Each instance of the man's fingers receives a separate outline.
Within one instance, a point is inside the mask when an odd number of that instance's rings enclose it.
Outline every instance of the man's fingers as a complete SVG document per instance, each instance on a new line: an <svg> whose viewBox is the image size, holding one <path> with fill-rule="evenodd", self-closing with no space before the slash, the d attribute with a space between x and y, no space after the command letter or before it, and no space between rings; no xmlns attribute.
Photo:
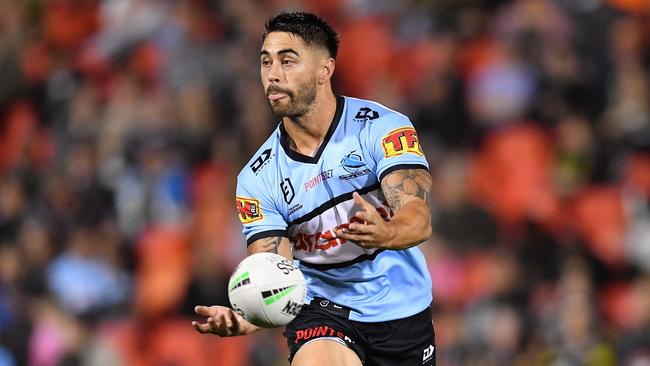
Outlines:
<svg viewBox="0 0 650 366"><path fill-rule="evenodd" d="M346 235L345 239L352 243L364 248L371 248L375 247L374 242L371 236L360 234L346 234Z"/></svg>
<svg viewBox="0 0 650 366"><path fill-rule="evenodd" d="M199 333L204 334L209 333L211 328L210 324L206 323L202 324L196 321L194 321L193 320L192 325Z"/></svg>
<svg viewBox="0 0 650 366"><path fill-rule="evenodd" d="M375 216L374 216L370 213L367 211L363 211L359 210L361 211L357 211L354 216L363 221L367 223L370 223L375 224Z"/></svg>
<svg viewBox="0 0 650 366"><path fill-rule="evenodd" d="M232 324L229 317L228 317L224 314L219 314L218 321L220 327L230 329L232 325Z"/></svg>
<svg viewBox="0 0 650 366"><path fill-rule="evenodd" d="M361 208L366 211L371 212L374 210L374 207L362 197L359 193L355 192L353 192L353 198L355 203Z"/></svg>
<svg viewBox="0 0 650 366"><path fill-rule="evenodd" d="M339 231L337 231L337 236L341 237L347 240L358 242L367 242L372 241L372 236L367 234L351 233L347 232L347 233L339 229Z"/></svg>
<svg viewBox="0 0 650 366"><path fill-rule="evenodd" d="M374 232L374 228L372 226L360 223L352 223L348 225L348 233L359 234L370 234Z"/></svg>
<svg viewBox="0 0 650 366"><path fill-rule="evenodd" d="M206 317L206 323L201 323L198 321L193 321L192 325L199 333L212 333L223 337L241 333L240 332L241 322L241 318L231 309L219 306L205 307L207 306L196 306L194 310L198 314Z"/></svg>
<svg viewBox="0 0 650 366"><path fill-rule="evenodd" d="M194 310L196 314L203 316L212 316L213 314L213 312L210 307L204 306L202 306L198 305L200 306L195 306Z"/></svg>
<svg viewBox="0 0 650 366"><path fill-rule="evenodd" d="M207 321L211 326L214 329L218 329L222 328L225 323L222 313L213 317L208 318Z"/></svg>
<svg viewBox="0 0 650 366"><path fill-rule="evenodd" d="M239 320L237 317L236 313L233 311L229 313L230 322L230 326L228 327L231 332L234 332L238 330L239 328Z"/></svg>

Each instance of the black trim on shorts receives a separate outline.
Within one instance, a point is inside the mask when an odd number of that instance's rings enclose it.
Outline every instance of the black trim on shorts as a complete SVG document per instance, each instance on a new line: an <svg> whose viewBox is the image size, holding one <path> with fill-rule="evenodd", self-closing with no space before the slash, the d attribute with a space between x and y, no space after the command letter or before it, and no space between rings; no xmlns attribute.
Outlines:
<svg viewBox="0 0 650 366"><path fill-rule="evenodd" d="M349 261L339 263L325 264L314 264L299 260L301 265L306 267L315 269L323 271L326 270L345 267L361 262L368 260L374 260L380 253L384 251L384 249L377 249L374 253L370 254L364 254L357 257Z"/></svg>
<svg viewBox="0 0 650 366"><path fill-rule="evenodd" d="M397 170L408 169L421 169L425 170L429 173L429 168L425 165L417 163L413 164L398 164L390 167L383 171L379 177L379 182L381 182L385 176Z"/></svg>
<svg viewBox="0 0 650 366"><path fill-rule="evenodd" d="M282 121L280 124L280 144L284 150L287 156L293 160L300 162L312 164L316 164L319 160L334 132L339 124L345 104L345 98L336 94L336 108L334 116L329 128L321 145L313 157L302 154L290 148L288 137L288 135Z"/></svg>
<svg viewBox="0 0 650 366"><path fill-rule="evenodd" d="M373 191L380 188L380 183L375 183L375 184L361 188L361 189L345 193L331 199L322 204L318 207L304 215L290 222L288 226L300 224L308 221L321 214L327 210L341 203L352 199L353 193L356 192L362 195Z"/></svg>
<svg viewBox="0 0 650 366"><path fill-rule="evenodd" d="M288 234L287 230L267 230L269 231L265 231L257 233L253 235L247 239L247 247L257 240L269 237L283 237L288 238Z"/></svg>

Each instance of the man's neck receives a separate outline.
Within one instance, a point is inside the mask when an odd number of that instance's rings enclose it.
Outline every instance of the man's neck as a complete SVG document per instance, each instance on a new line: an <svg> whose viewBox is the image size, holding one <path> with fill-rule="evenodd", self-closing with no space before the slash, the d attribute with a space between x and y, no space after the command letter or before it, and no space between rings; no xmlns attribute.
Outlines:
<svg viewBox="0 0 650 366"><path fill-rule="evenodd" d="M333 93L329 93L325 96L317 99L309 112L302 116L295 118L283 117L283 124L288 136L291 149L303 155L310 156L314 156L316 152L324 140L333 120L336 110L336 98Z"/></svg>

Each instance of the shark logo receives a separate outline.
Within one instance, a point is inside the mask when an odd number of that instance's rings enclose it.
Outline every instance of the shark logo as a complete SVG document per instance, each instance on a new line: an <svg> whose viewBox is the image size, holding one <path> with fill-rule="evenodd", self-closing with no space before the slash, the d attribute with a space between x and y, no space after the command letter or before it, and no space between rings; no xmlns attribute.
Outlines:
<svg viewBox="0 0 650 366"><path fill-rule="evenodd" d="M357 151L353 149L353 151L346 155L341 161L341 167L349 173L354 173L360 168L366 165L362 160L361 156L355 152Z"/></svg>
<svg viewBox="0 0 650 366"><path fill-rule="evenodd" d="M339 179L343 180L347 180L356 178L370 174L370 170L362 160L362 156L355 151L357 150L353 150L342 159L340 163L342 168L349 174L340 175Z"/></svg>

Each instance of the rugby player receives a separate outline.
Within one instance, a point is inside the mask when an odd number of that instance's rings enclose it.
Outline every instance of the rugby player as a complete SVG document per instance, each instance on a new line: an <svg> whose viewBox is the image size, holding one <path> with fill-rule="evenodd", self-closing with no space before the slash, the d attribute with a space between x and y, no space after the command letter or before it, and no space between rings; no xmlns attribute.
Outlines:
<svg viewBox="0 0 650 366"><path fill-rule="evenodd" d="M306 304L285 330L291 365L435 365L435 340L430 307L432 299L430 278L423 255L417 246L431 235L430 199L431 179L426 160L413 125L407 117L375 102L334 94L331 83L339 44L337 32L325 21L312 13L295 12L279 14L267 22L260 54L261 79L270 108L280 124L238 175L236 200L249 254L272 251L294 260L306 278L308 290ZM198 332L227 336L245 335L259 330L231 309L219 306L196 306L197 314L207 317L205 322L192 322Z"/></svg>

